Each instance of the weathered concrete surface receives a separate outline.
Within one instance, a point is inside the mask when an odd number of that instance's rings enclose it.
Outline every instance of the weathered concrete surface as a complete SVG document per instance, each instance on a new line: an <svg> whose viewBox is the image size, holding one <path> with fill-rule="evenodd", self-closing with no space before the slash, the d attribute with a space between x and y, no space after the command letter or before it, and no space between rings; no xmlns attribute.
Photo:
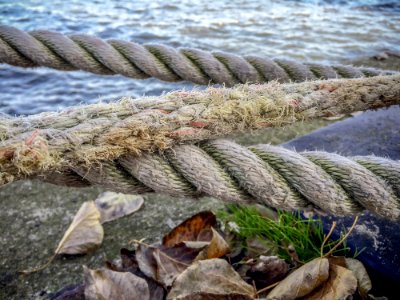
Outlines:
<svg viewBox="0 0 400 300"><path fill-rule="evenodd" d="M287 142L284 146L290 148L294 148L299 151L308 150L325 150L349 156L374 154L378 156L383 156L395 159L400 159L400 105L386 109L366 112L360 115L318 130L306 136ZM367 267L377 294L394 297L399 295L399 291L394 289L400 285L400 222L393 222L381 219L367 213L362 215L353 233L348 240L348 244L351 248L360 250L365 247L364 251L358 257ZM339 218L330 216L324 218L325 230L329 232L333 219L339 223L334 233L332 237L339 238L342 228L350 228L354 218Z"/></svg>
<svg viewBox="0 0 400 300"><path fill-rule="evenodd" d="M27 276L17 276L16 271L32 268L45 262L51 256L57 245L83 201L92 200L102 191L98 188L71 188L59 187L39 182L24 181L15 183L0 190L0 226L1 230L0 237L1 244L0 251L0 299L47 299L49 294L67 285L78 283L82 281L82 264L95 268L102 266L105 260L118 257L120 247L128 247L129 240L146 238L147 242L155 242L173 226L199 211L209 209L216 209L222 207L222 203L212 198L190 199L180 199L159 195L153 195L146 197L144 207L134 214L104 225L105 234L103 243L97 251L89 255L65 259L57 259L44 271Z"/></svg>

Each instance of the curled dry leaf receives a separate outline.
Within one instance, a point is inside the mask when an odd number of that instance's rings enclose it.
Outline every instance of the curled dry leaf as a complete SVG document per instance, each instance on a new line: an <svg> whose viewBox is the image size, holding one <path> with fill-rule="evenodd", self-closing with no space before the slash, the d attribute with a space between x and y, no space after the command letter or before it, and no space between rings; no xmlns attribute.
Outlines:
<svg viewBox="0 0 400 300"><path fill-rule="evenodd" d="M347 268L346 263L346 258L343 256L331 256L327 257L329 261L330 265L334 264L339 266Z"/></svg>
<svg viewBox="0 0 400 300"><path fill-rule="evenodd" d="M171 247L184 242L188 248L204 248L200 252L196 260L208 259L221 257L225 255L229 252L229 245L213 227L216 225L216 216L211 212L205 211L197 214L186 220L177 226L169 233L163 237L162 245L166 247Z"/></svg>
<svg viewBox="0 0 400 300"><path fill-rule="evenodd" d="M162 244L167 247L170 247L185 241L204 241L203 235L209 235L208 230L216 225L216 216L212 212L208 211L204 211L197 214L186 220L171 230L168 234L163 237Z"/></svg>
<svg viewBox="0 0 400 300"><path fill-rule="evenodd" d="M305 297L304 296L304 300L343 300L348 299L348 297L354 294L357 288L357 280L352 271L338 265L332 264L331 263L329 271L329 279L320 286Z"/></svg>
<svg viewBox="0 0 400 300"><path fill-rule="evenodd" d="M216 225L216 216L212 213L207 211L201 212L184 221L163 238L162 245L156 246L151 246L139 243L136 254L136 258L140 269L144 274L160 283L165 287L171 286L176 277L188 267L196 260L200 260L220 257L226 255L230 249L226 242L212 226Z"/></svg>
<svg viewBox="0 0 400 300"><path fill-rule="evenodd" d="M63 237L54 253L57 254L83 254L92 251L98 247L102 242L104 234L103 228L100 222L100 214L93 201L88 201L83 203Z"/></svg>
<svg viewBox="0 0 400 300"><path fill-rule="evenodd" d="M125 248L120 249L120 259L109 262L106 263L106 267L110 270L120 272L128 272L132 273L137 276L144 279L147 283L149 289L150 295L150 300L160 300L165 299L166 290L157 282L153 279L147 276L139 269L139 265L136 256L136 252Z"/></svg>
<svg viewBox="0 0 400 300"><path fill-rule="evenodd" d="M167 287L171 286L176 277L186 269L196 258L203 248L189 248L184 243L180 243L172 247L158 246L158 247L139 244L136 253L136 258L140 269L144 274L160 283L164 286Z"/></svg>
<svg viewBox="0 0 400 300"><path fill-rule="evenodd" d="M221 236L214 228L208 230L210 236L206 236L202 237L207 241L202 241L192 242L192 248L194 243L198 243L198 246L204 245L203 250L201 250L195 260L202 260L206 259L219 258L225 255L230 251L229 246L225 240Z"/></svg>
<svg viewBox="0 0 400 300"><path fill-rule="evenodd" d="M101 222L102 224L122 217L137 211L143 206L144 200L143 196L126 194L111 192L104 192L94 201L101 215Z"/></svg>
<svg viewBox="0 0 400 300"><path fill-rule="evenodd" d="M358 286L358 290L360 295L363 299L367 299L368 297L368 293L372 288L372 284L369 276L364 266L359 260L351 258L345 258L346 267L353 272L354 276L357 278Z"/></svg>
<svg viewBox="0 0 400 300"><path fill-rule="evenodd" d="M189 267L181 274L177 277L167 297L168 300L176 299L179 300L199 299L216 300L224 299L239 300L252 300L255 296L255 292L252 286L242 280L238 273L236 273L229 263L221 259L212 259L206 260L198 261Z"/></svg>
<svg viewBox="0 0 400 300"><path fill-rule="evenodd" d="M308 294L328 279L329 275L329 263L328 259L324 258L316 258L296 270L289 275L283 280L268 294L267 299L272 299L276 300L281 299L287 300L299 298L304 296Z"/></svg>
<svg viewBox="0 0 400 300"><path fill-rule="evenodd" d="M143 279L129 272L117 272L106 269L92 270L84 267L85 293L85 299L90 300L119 299L144 300L150 300L150 294L147 282Z"/></svg>
<svg viewBox="0 0 400 300"><path fill-rule="evenodd" d="M20 271L23 274L29 274L40 271L49 266L57 255L62 254L68 254L72 255L79 254L85 254L96 249L102 242L104 234L103 228L100 222L100 214L93 201L88 201L83 203L63 237L59 243L52 257L44 264L33 269Z"/></svg>

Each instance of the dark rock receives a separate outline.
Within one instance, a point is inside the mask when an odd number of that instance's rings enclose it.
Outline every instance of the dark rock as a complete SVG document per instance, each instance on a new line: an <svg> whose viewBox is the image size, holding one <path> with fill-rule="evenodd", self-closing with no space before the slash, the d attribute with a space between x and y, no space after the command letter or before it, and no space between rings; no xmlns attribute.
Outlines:
<svg viewBox="0 0 400 300"><path fill-rule="evenodd" d="M395 106L388 109L367 112L360 115L331 125L325 128L317 130L306 136L295 139L282 145L288 148L294 148L298 151L311 150L324 150L330 152L336 152L348 156L373 154L400 160L400 106ZM399 295L397 290L400 283L400 222L394 222L382 219L366 212L361 217L354 231L348 239L348 245L353 251L366 248L357 258L364 263L372 280L373 286L373 294L389 296L394 298ZM333 220L337 221L338 225L332 237L336 239L340 237L340 230L350 227L353 221L351 217L340 218L333 216L323 217L325 231L329 231Z"/></svg>
<svg viewBox="0 0 400 300"><path fill-rule="evenodd" d="M258 289L264 288L281 280L285 277L289 270L289 265L284 261L286 260L281 259L276 256L265 256L261 255L251 267L246 274L255 284Z"/></svg>
<svg viewBox="0 0 400 300"><path fill-rule="evenodd" d="M315 131L310 134L290 141L281 145L287 148L294 148L298 151L313 150L323 150L349 156L358 155L369 155L373 154L394 159L400 159L400 106L393 106L391 108L365 112L358 116L350 118Z"/></svg>

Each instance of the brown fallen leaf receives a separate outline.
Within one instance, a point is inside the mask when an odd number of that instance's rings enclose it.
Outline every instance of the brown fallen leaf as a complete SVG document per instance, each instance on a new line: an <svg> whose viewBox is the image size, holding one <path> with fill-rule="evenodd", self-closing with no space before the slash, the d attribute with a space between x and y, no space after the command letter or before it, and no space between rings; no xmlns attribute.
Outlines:
<svg viewBox="0 0 400 300"><path fill-rule="evenodd" d="M63 237L54 253L57 254L82 254L90 252L94 250L102 243L104 232L102 225L100 223L100 214L93 201L88 201L83 203Z"/></svg>
<svg viewBox="0 0 400 300"><path fill-rule="evenodd" d="M268 295L266 299L272 299L276 300L281 299L287 300L299 298L304 296L308 294L328 279L329 275L329 262L327 258L317 258L302 266L290 274L277 285Z"/></svg>
<svg viewBox="0 0 400 300"><path fill-rule="evenodd" d="M199 245L203 244L203 250L201 250L196 258L196 260L202 260L206 259L219 258L225 255L230 251L229 246L227 243L221 236L214 228L212 228L208 230L210 234L209 236L205 236L204 234L203 239L204 237L205 241L198 241ZM191 245L192 245L193 248L193 242Z"/></svg>
<svg viewBox="0 0 400 300"><path fill-rule="evenodd" d="M166 290L157 282L153 279L147 276L139 269L139 265L136 256L136 251L123 248L120 251L121 258L117 260L110 262L106 262L106 267L111 270L119 272L128 272L132 273L137 276L144 279L147 283L149 289L150 295L150 300L161 300L165 299Z"/></svg>
<svg viewBox="0 0 400 300"><path fill-rule="evenodd" d="M359 260L351 258L345 258L346 267L353 272L354 275L357 279L358 285L358 289L360 296L364 299L368 299L368 293L372 288L372 284L369 276L364 266Z"/></svg>
<svg viewBox="0 0 400 300"><path fill-rule="evenodd" d="M171 247L184 242L188 248L203 248L196 259L198 260L222 257L229 252L229 246L225 240L213 227L216 225L216 216L211 212L205 211L197 214L186 220L171 230L171 232L164 236L161 244L166 247Z"/></svg>
<svg viewBox="0 0 400 300"><path fill-rule="evenodd" d="M197 299L218 300L222 299L241 300L250 300L255 299L255 291L252 286L243 281L237 272L236 273L229 263L221 259L210 259L196 262L185 270L184 272L177 277L167 297L168 300L188 300Z"/></svg>
<svg viewBox="0 0 400 300"><path fill-rule="evenodd" d="M21 271L21 273L26 274L36 272L45 269L54 259L57 255L62 254L76 255L77 254L85 254L94 250L102 243L104 232L102 225L100 223L100 214L93 201L88 201L83 203L63 237L59 243L53 255L46 264L32 270Z"/></svg>
<svg viewBox="0 0 400 300"><path fill-rule="evenodd" d="M216 225L216 216L212 212L208 211L204 211L197 214L186 220L171 230L168 234L163 237L162 241L162 245L169 247L173 246L182 242L189 241L203 241L205 240L203 236L204 234L209 236L208 230Z"/></svg>
<svg viewBox="0 0 400 300"><path fill-rule="evenodd" d="M331 266L333 264L343 267L347 268L346 263L346 257L342 256L331 256L327 257Z"/></svg>
<svg viewBox="0 0 400 300"><path fill-rule="evenodd" d="M144 200L143 196L126 194L111 192L104 192L94 201L101 215L101 224L123 217L139 210L143 206Z"/></svg>
<svg viewBox="0 0 400 300"><path fill-rule="evenodd" d="M106 269L92 270L84 267L85 295L85 299L90 300L120 299L143 300L150 300L150 294L147 282L143 279L129 272L117 272Z"/></svg>
<svg viewBox="0 0 400 300"><path fill-rule="evenodd" d="M139 268L144 274L160 283L164 286L167 287L171 286L176 277L192 264L203 248L190 248L185 245L185 243L180 243L171 247L166 247L162 245L157 247L143 244L138 245L136 256Z"/></svg>
<svg viewBox="0 0 400 300"><path fill-rule="evenodd" d="M329 278L323 284L307 295L302 299L307 300L343 300L348 299L348 297L354 294L357 288L357 280L352 271L338 265L331 264L329 270Z"/></svg>

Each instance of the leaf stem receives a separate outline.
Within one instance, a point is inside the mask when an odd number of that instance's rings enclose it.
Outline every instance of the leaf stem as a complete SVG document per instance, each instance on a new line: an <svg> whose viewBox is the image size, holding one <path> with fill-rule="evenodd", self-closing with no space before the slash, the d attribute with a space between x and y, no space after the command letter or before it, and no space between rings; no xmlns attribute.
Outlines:
<svg viewBox="0 0 400 300"><path fill-rule="evenodd" d="M278 285L281 281L279 281L275 283L261 289L257 291L256 295L258 295Z"/></svg>

